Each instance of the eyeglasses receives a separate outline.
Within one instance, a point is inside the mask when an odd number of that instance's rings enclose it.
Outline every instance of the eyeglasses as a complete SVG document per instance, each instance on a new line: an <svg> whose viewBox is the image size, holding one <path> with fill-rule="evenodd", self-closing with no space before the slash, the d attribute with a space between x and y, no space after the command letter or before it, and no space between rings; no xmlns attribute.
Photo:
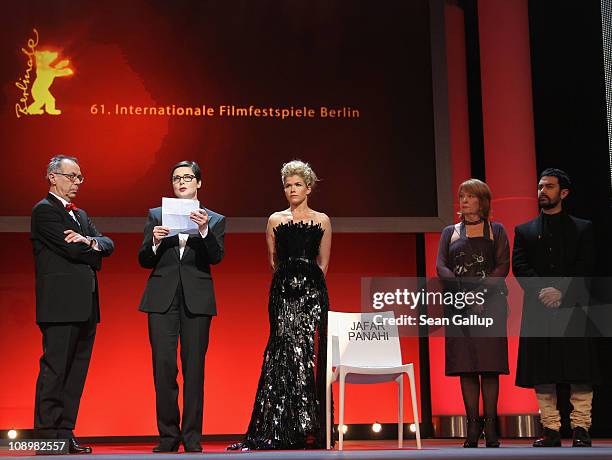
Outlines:
<svg viewBox="0 0 612 460"><path fill-rule="evenodd" d="M195 175L191 175L187 174L182 176L175 175L177 176L172 176L171 181L172 179L172 183L179 183L182 179L182 181L187 183L190 182L196 178L196 176Z"/></svg>
<svg viewBox="0 0 612 460"><path fill-rule="evenodd" d="M84 181L84 176L80 175L77 175L73 173L69 174L57 172L53 172L53 174L60 175L61 175L67 178L73 183L78 179L79 183L83 183Z"/></svg>

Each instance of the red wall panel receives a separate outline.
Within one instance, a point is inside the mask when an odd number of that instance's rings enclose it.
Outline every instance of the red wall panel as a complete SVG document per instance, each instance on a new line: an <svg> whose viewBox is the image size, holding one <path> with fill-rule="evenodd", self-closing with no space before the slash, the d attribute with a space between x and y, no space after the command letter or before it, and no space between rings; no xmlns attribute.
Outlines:
<svg viewBox="0 0 612 460"><path fill-rule="evenodd" d="M156 433L152 372L145 314L136 311L149 272L138 267L136 256L142 237L138 234L113 234L117 251L105 261L100 277L100 288L102 315L77 425L77 434L83 436L150 435ZM220 315L213 320L206 369L204 431L208 434L245 432L248 423L268 332L267 298L271 274L268 269L264 234L228 234L226 238L226 258L213 271ZM35 382L41 350L41 336L35 323L34 276L29 235L24 233L1 233L0 244L3 248L3 262L0 266L0 356L4 356L0 379L0 429L32 427ZM361 276L415 276L415 240L413 235L335 234L328 282L332 310L359 311ZM347 387L347 423L395 422L397 415L396 386L390 384L376 386L360 385ZM402 339L404 360L416 363L418 382L418 344L416 338ZM409 415L410 401L406 394L407 421L412 419Z"/></svg>

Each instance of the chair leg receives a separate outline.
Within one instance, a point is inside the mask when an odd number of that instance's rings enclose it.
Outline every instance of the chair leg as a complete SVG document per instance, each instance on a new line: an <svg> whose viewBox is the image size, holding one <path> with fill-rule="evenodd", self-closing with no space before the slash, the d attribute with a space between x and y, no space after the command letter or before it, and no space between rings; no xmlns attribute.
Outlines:
<svg viewBox="0 0 612 460"><path fill-rule="evenodd" d="M343 442L344 410L345 385L345 376L344 372L341 372L339 378L339 406L340 404L339 413L339 423L338 427L339 441L339 450L342 451L343 449Z"/></svg>
<svg viewBox="0 0 612 460"><path fill-rule="evenodd" d="M328 380L326 383L326 448L328 451L331 447L331 436L330 427L332 422L331 419L331 384Z"/></svg>
<svg viewBox="0 0 612 460"><path fill-rule="evenodd" d="M421 449L421 441L419 423L415 383L414 368L411 364L407 372L409 380L412 406L413 410L413 415L416 431L415 429L417 449Z"/></svg>
<svg viewBox="0 0 612 460"><path fill-rule="evenodd" d="M403 433L404 429L403 422L403 402L404 398L403 395L404 389L403 374L402 374L397 378L398 386L398 444L398 448L403 448Z"/></svg>

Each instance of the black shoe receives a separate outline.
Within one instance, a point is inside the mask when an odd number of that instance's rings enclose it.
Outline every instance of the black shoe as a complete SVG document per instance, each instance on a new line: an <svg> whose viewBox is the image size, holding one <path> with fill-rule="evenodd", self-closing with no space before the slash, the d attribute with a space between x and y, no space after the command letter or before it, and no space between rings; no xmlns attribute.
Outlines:
<svg viewBox="0 0 612 460"><path fill-rule="evenodd" d="M579 427L575 427L573 431L573 438L572 447L592 447L592 443L591 438L588 432L585 428Z"/></svg>
<svg viewBox="0 0 612 460"><path fill-rule="evenodd" d="M163 440L156 446L152 450L153 453L169 453L178 452L179 447L180 443L180 440L171 441Z"/></svg>
<svg viewBox="0 0 612 460"><path fill-rule="evenodd" d="M544 428L543 435L542 437L538 439L533 443L533 447L561 447L561 441L560 432L558 431L547 428Z"/></svg>
<svg viewBox="0 0 612 460"><path fill-rule="evenodd" d="M77 440L73 437L69 439L68 444L68 449L70 454L91 454L92 452L92 448L88 446L82 446L78 444Z"/></svg>
<svg viewBox="0 0 612 460"><path fill-rule="evenodd" d="M483 428L481 419L478 417L467 417L467 437L463 445L464 448L478 448L478 441L482 433Z"/></svg>
<svg viewBox="0 0 612 460"><path fill-rule="evenodd" d="M486 443L486 448L496 448L500 447L500 444L497 433L497 417L484 417L484 432Z"/></svg>
<svg viewBox="0 0 612 460"><path fill-rule="evenodd" d="M237 450L244 451L249 451L250 449L246 443L244 442L238 442L240 443L235 443L230 445L225 449L228 451L239 451Z"/></svg>
<svg viewBox="0 0 612 460"><path fill-rule="evenodd" d="M195 443L197 444L184 444L184 451L187 453L198 453L203 451L202 447L200 443Z"/></svg>

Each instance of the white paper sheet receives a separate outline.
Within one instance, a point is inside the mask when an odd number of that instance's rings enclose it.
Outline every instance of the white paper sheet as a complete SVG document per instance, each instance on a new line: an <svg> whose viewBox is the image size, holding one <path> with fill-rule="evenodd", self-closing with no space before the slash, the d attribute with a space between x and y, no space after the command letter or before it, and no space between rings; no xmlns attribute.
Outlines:
<svg viewBox="0 0 612 460"><path fill-rule="evenodd" d="M199 232L197 224L191 220L189 216L191 212L200 209L200 204L198 200L168 198L162 197L162 225L170 228L169 237L179 233L196 234Z"/></svg>

